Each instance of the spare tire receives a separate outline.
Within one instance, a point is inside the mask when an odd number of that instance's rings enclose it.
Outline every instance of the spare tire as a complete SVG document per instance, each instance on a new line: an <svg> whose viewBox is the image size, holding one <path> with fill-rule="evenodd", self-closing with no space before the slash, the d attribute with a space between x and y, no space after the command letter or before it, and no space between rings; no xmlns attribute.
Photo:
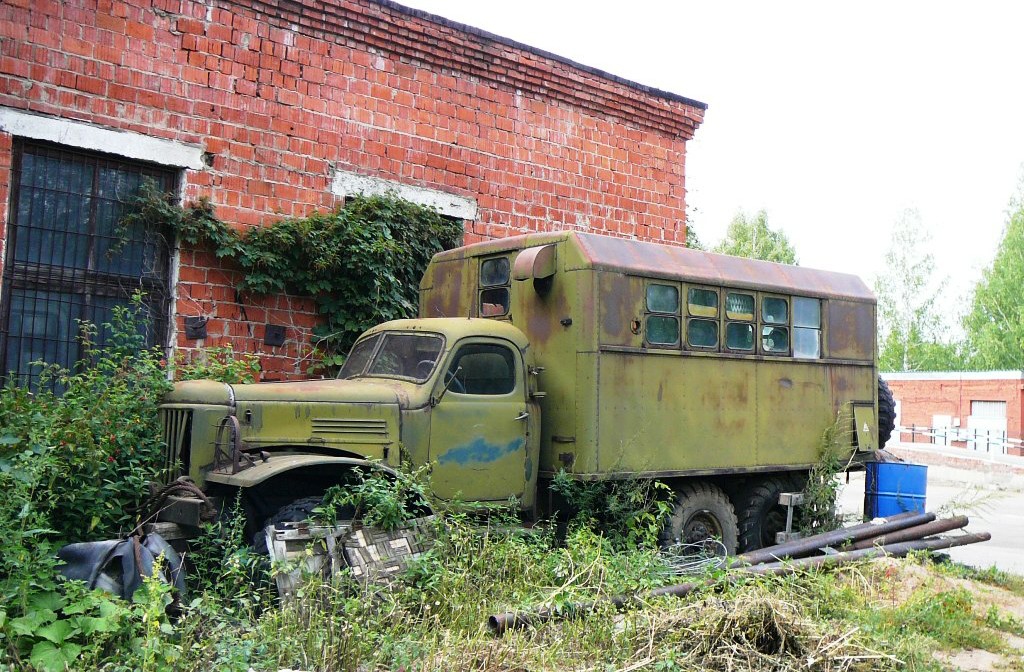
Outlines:
<svg viewBox="0 0 1024 672"><path fill-rule="evenodd" d="M885 381L879 375L878 380L878 410L877 414L878 448L880 449L884 447L894 431L896 414L895 409L895 400L889 387Z"/></svg>

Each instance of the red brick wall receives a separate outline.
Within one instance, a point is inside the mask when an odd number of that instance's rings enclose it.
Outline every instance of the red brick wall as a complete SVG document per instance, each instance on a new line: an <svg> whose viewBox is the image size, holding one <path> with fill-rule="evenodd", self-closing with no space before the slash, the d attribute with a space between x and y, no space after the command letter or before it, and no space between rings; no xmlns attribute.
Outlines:
<svg viewBox="0 0 1024 672"><path fill-rule="evenodd" d="M336 206L329 187L335 168L475 198L480 215L467 225L466 243L523 232L571 227L680 244L685 240L684 166L686 142L703 119L703 104L625 81L512 42L382 2L351 0L5 0L0 6L0 105L199 146L206 152L207 169L184 171L185 198L210 197L220 218L241 229ZM238 276L201 251L182 251L177 309L180 335L185 315L206 315L211 321L207 345L227 344L261 353L269 372L295 375L313 323L308 300L244 297L240 305L230 288ZM287 348L268 348L261 344L263 317L289 325ZM0 133L0 194L6 207L11 138ZM197 345L179 338L182 349Z"/></svg>
<svg viewBox="0 0 1024 672"><path fill-rule="evenodd" d="M900 400L901 424L905 427L915 426L932 427L934 415L947 415L960 419L961 427L967 428L968 418L971 414L971 401L1007 401L1007 433L1009 438L1021 439L1022 399L1021 390L1023 381L1019 379L961 379L937 380L933 379L897 380L886 378L895 399Z"/></svg>

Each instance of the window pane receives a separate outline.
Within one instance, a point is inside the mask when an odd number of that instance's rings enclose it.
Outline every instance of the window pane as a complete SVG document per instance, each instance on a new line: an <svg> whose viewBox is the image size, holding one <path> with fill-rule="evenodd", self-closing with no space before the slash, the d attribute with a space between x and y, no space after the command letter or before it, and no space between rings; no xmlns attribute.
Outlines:
<svg viewBox="0 0 1024 672"><path fill-rule="evenodd" d="M380 335L374 336L357 342L353 347L347 359L338 374L338 378L345 379L353 377L362 374L380 339Z"/></svg>
<svg viewBox="0 0 1024 672"><path fill-rule="evenodd" d="M674 317L669 317L653 315L647 317L647 341L652 344L667 345L676 345L679 340L679 326L678 319Z"/></svg>
<svg viewBox="0 0 1024 672"><path fill-rule="evenodd" d="M479 314L483 317L490 317L503 316L507 314L509 310L510 300L510 292L508 287L498 287L496 288L482 290L480 296L480 307Z"/></svg>
<svg viewBox="0 0 1024 672"><path fill-rule="evenodd" d="M679 304L679 291L676 286L670 285L650 284L647 288L647 309L653 312L670 313L674 313L678 312Z"/></svg>
<svg viewBox="0 0 1024 672"><path fill-rule="evenodd" d="M754 347L754 329L752 324L735 322L726 325L726 330L727 348L734 350L752 351Z"/></svg>
<svg viewBox="0 0 1024 672"><path fill-rule="evenodd" d="M795 327L793 336L794 344L794 356L800 358L820 358L820 330L808 328Z"/></svg>
<svg viewBox="0 0 1024 672"><path fill-rule="evenodd" d="M788 307L786 299L775 297L765 297L762 301L762 318L764 322L774 324L786 324L788 320Z"/></svg>
<svg viewBox="0 0 1024 672"><path fill-rule="evenodd" d="M453 359L446 374L446 380L450 380L449 392L479 395L499 395L513 392L516 384L515 359L513 352L506 347L490 344L470 344L462 347Z"/></svg>
<svg viewBox="0 0 1024 672"><path fill-rule="evenodd" d="M687 330L687 344L693 347L710 348L715 348L718 344L718 323L710 320L694 319L688 321Z"/></svg>
<svg viewBox="0 0 1024 672"><path fill-rule="evenodd" d="M784 354L789 352L789 344L788 329L783 327L764 327L762 331L762 350L767 353Z"/></svg>
<svg viewBox="0 0 1024 672"><path fill-rule="evenodd" d="M392 376L415 379L421 382L428 377L443 346L443 340L440 336L408 333L385 333L383 341L367 371L368 375Z"/></svg>
<svg viewBox="0 0 1024 672"><path fill-rule="evenodd" d="M754 295L737 293L728 293L726 303L726 314L729 319L742 320L748 320L752 321L754 318Z"/></svg>
<svg viewBox="0 0 1024 672"><path fill-rule="evenodd" d="M820 328L821 324L820 317L820 300L802 297L793 297L793 310L794 314L793 319L794 326L799 327Z"/></svg>
<svg viewBox="0 0 1024 672"><path fill-rule="evenodd" d="M136 230L124 230L116 225L123 212L123 201L137 191L145 175L153 178L161 190L172 190L175 171L19 140L14 145L17 190L11 195L10 262L4 267L1 294L10 298L0 319L0 377L13 370L15 379L33 386L39 381L28 363L39 358L66 367L78 358L79 318L97 325L97 344L102 345L108 333L100 325L111 320L115 307L126 305L135 291L144 292L139 332L148 346L164 342L166 329L170 246L163 232L145 224Z"/></svg>
<svg viewBox="0 0 1024 672"><path fill-rule="evenodd" d="M699 288L690 288L688 294L688 307L690 315L696 315L709 317L713 317L717 316L718 308L718 291Z"/></svg>
<svg viewBox="0 0 1024 672"><path fill-rule="evenodd" d="M481 265L480 282L481 286L486 287L504 285L510 283L510 265L508 257L502 257L484 260Z"/></svg>

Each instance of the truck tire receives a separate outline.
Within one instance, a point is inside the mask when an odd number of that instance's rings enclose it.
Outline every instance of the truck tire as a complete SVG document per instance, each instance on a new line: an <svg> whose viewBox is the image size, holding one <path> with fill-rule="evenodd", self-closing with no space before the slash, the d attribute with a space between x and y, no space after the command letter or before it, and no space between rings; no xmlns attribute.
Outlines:
<svg viewBox="0 0 1024 672"><path fill-rule="evenodd" d="M284 529L284 523L305 521L312 515L313 509L321 505L323 500L322 496L307 496L293 501L281 507L278 511L268 518L255 533L251 543L252 548L258 553L266 555L269 551L265 532L267 528L272 526L276 529Z"/></svg>
<svg viewBox="0 0 1024 672"><path fill-rule="evenodd" d="M721 542L727 555L735 554L737 548L738 528L736 515L730 500L720 488L705 481L681 484L676 489L676 499L672 513L660 535L660 541L663 546L679 543L688 544L696 544L709 539L716 539Z"/></svg>
<svg viewBox="0 0 1024 672"><path fill-rule="evenodd" d="M878 433L878 448L883 448L891 436L895 428L895 400L889 387L885 381L879 376L878 381L878 415L877 419Z"/></svg>
<svg viewBox="0 0 1024 672"><path fill-rule="evenodd" d="M772 476L751 484L738 494L739 553L743 553L765 547L775 545L776 532L785 531L787 508L779 504L779 494L785 492L800 492L804 487L798 485L796 480L781 476Z"/></svg>

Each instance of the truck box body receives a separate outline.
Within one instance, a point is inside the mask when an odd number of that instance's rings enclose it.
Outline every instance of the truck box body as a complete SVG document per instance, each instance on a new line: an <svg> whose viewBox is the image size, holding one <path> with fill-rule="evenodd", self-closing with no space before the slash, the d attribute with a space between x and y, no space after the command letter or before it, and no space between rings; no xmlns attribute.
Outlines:
<svg viewBox="0 0 1024 672"><path fill-rule="evenodd" d="M581 478L610 478L634 475L675 476L803 470L818 460L822 434L846 403L859 415L855 440L851 431L850 448L876 449L875 297L860 279L854 276L585 233L560 232L535 234L477 244L439 254L432 261L421 283L420 317L475 317L508 321L525 333L540 373L541 415L540 475L549 477L562 468Z"/></svg>

